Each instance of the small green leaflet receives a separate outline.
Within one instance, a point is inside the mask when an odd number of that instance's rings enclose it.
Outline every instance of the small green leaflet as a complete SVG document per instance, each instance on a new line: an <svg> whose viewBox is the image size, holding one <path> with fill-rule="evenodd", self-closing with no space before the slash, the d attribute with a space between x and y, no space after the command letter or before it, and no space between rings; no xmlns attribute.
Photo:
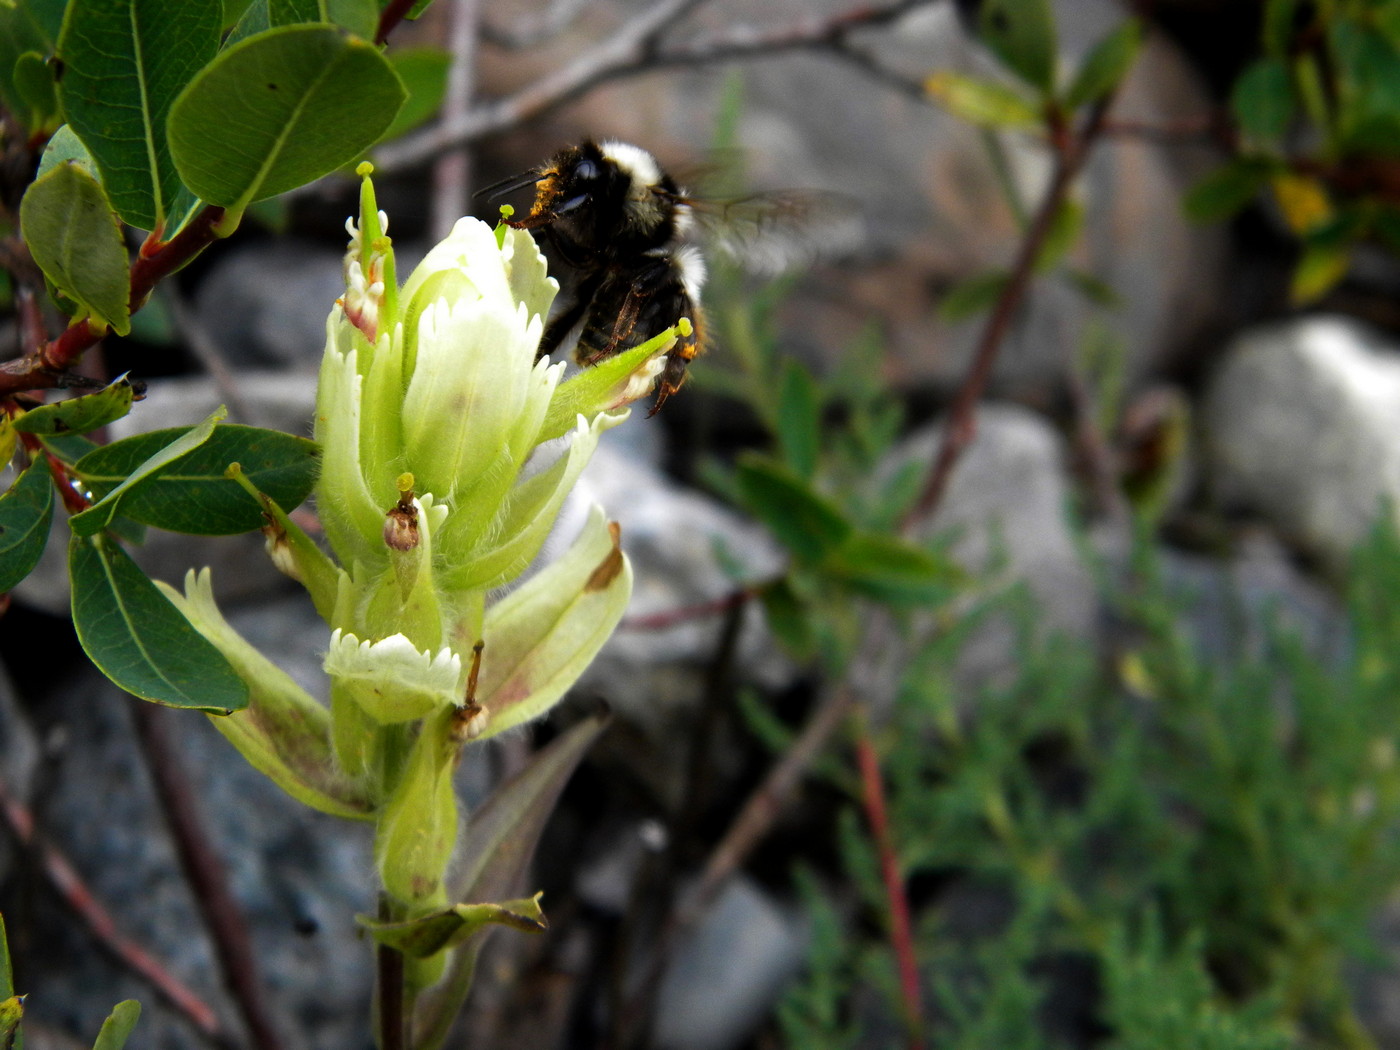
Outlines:
<svg viewBox="0 0 1400 1050"><path fill-rule="evenodd" d="M191 625L112 538L100 534L88 537L74 535L70 541L69 565L73 620L80 643L93 663L118 686L141 698L176 707L198 709L213 714L227 714L245 707L249 691L219 651Z"/></svg>
<svg viewBox="0 0 1400 1050"><path fill-rule="evenodd" d="M137 392L126 373L101 390L33 409L14 420L15 429L22 432L41 435L85 434L108 424L128 414Z"/></svg>
<svg viewBox="0 0 1400 1050"><path fill-rule="evenodd" d="M757 455L742 458L735 469L736 494L748 510L766 525L798 561L815 565L843 543L852 532L852 526L839 508L815 490L811 484L797 477L784 467Z"/></svg>
<svg viewBox="0 0 1400 1050"><path fill-rule="evenodd" d="M548 927L539 904L540 893L532 898L485 904L461 904L405 922L383 923L365 916L359 916L358 920L376 941L397 949L412 958L429 958L445 950L457 947L489 924L507 925L527 932L541 932Z"/></svg>
<svg viewBox="0 0 1400 1050"><path fill-rule="evenodd" d="M10 591L33 570L47 544L53 513L53 485L47 466L41 461L33 464L23 472L10 490L0 497L0 593Z"/></svg>
<svg viewBox="0 0 1400 1050"><path fill-rule="evenodd" d="M36 263L60 293L78 305L77 316L88 316L124 335L129 331L129 264L121 228L101 185L76 160L60 163L29 186L20 204L21 233Z"/></svg>

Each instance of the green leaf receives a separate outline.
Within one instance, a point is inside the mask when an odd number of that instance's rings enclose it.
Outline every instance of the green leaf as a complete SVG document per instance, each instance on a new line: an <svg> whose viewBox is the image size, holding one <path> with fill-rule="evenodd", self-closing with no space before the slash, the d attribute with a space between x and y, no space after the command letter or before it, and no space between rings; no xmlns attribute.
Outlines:
<svg viewBox="0 0 1400 1050"><path fill-rule="evenodd" d="M1094 46L1083 59L1064 96L1064 106L1072 110L1099 100L1118 87L1130 70L1142 44L1142 24L1136 19L1129 19L1118 26Z"/></svg>
<svg viewBox="0 0 1400 1050"><path fill-rule="evenodd" d="M0 496L0 593L9 592L33 570L47 544L53 512L53 483L47 467L41 460L27 468L8 491Z"/></svg>
<svg viewBox="0 0 1400 1050"><path fill-rule="evenodd" d="M896 605L926 605L938 602L948 597L959 574L955 568L927 551L897 537L878 533L857 533L831 553L821 568L841 580L852 589L874 599Z"/></svg>
<svg viewBox="0 0 1400 1050"><path fill-rule="evenodd" d="M323 20L338 26L368 41L373 39L378 27L379 13L379 6L376 0L325 0L326 13Z"/></svg>
<svg viewBox="0 0 1400 1050"><path fill-rule="evenodd" d="M28 108L28 125L33 129L57 127L60 122L57 91L51 67L44 56L35 50L20 54L15 63L13 75L15 92Z"/></svg>
<svg viewBox="0 0 1400 1050"><path fill-rule="evenodd" d="M818 638L811 621L813 611L790 584L786 576L762 589L760 596L769 628L792 658L800 662L810 661L816 655Z"/></svg>
<svg viewBox="0 0 1400 1050"><path fill-rule="evenodd" d="M1061 272L1062 276L1090 303L1095 306L1108 309L1115 309L1122 305L1122 298L1114 287L1092 273L1072 267L1066 267Z"/></svg>
<svg viewBox="0 0 1400 1050"><path fill-rule="evenodd" d="M108 424L128 414L137 394L127 375L123 374L102 390L35 408L14 420L15 429L24 433L51 435L72 433L85 434Z"/></svg>
<svg viewBox="0 0 1400 1050"><path fill-rule="evenodd" d="M30 185L20 205L21 231L35 261L60 293L78 305L78 314L110 326L120 335L129 331L129 265L121 228L99 183L77 163L62 163Z"/></svg>
<svg viewBox="0 0 1400 1050"><path fill-rule="evenodd" d="M1049 0L982 0L978 29L978 37L1010 70L1027 82L1047 94L1054 89L1056 61L1056 32Z"/></svg>
<svg viewBox="0 0 1400 1050"><path fill-rule="evenodd" d="M439 111L446 89L447 76L451 66L451 56L443 50L434 48L418 48L389 53L389 60L408 92L406 101L383 136L384 140L391 141L430 119Z"/></svg>
<svg viewBox="0 0 1400 1050"><path fill-rule="evenodd" d="M163 0L86 0L69 4L58 46L65 70L58 86L65 116L95 158L111 205L128 224L150 231L162 225L181 186L167 139L167 120L174 99L217 52L222 16L220 0L184 0L176 5Z"/></svg>
<svg viewBox="0 0 1400 1050"><path fill-rule="evenodd" d="M1283 58L1289 54L1294 36L1295 15L1299 0L1268 0L1264 12L1262 32L1262 40L1265 53L1272 57Z"/></svg>
<svg viewBox="0 0 1400 1050"><path fill-rule="evenodd" d="M1231 94L1231 104L1237 123L1246 136L1256 143L1271 144L1279 141L1287 130L1292 117L1294 105L1292 83L1287 61L1283 58L1262 58L1251 64L1237 79Z"/></svg>
<svg viewBox="0 0 1400 1050"><path fill-rule="evenodd" d="M178 437L156 450L111 488L94 505L70 517L70 527L76 535L90 536L105 528L111 521L122 499L138 485L146 481L164 467L196 448L211 437L216 423L226 413L222 406L199 426L167 433L178 433Z"/></svg>
<svg viewBox="0 0 1400 1050"><path fill-rule="evenodd" d="M326 21L321 0L267 0L267 8L270 26L280 26L322 22Z"/></svg>
<svg viewBox="0 0 1400 1050"><path fill-rule="evenodd" d="M404 922L386 923L364 916L356 917L375 941L396 949L411 958L425 959L462 944L489 924L505 925L527 932L543 932L548 926L539 903L540 893L531 898L484 904L460 904Z"/></svg>
<svg viewBox="0 0 1400 1050"><path fill-rule="evenodd" d="M1073 247L1077 241L1083 226L1085 211L1082 201L1067 197L1060 205L1051 220L1049 228L1035 260L1035 271L1042 274L1053 270Z"/></svg>
<svg viewBox="0 0 1400 1050"><path fill-rule="evenodd" d="M273 28L232 46L198 74L172 106L169 123L171 150L182 178L201 199L239 214L248 204L304 185L359 158L384 133L405 98L404 88L386 59L371 45L329 26L302 25Z"/></svg>
<svg viewBox="0 0 1400 1050"><path fill-rule="evenodd" d="M1330 290L1345 277L1350 265L1353 246L1350 240L1331 236L1309 238L1305 242L1303 252L1294 270L1290 285L1290 297L1295 304L1303 304L1315 300Z"/></svg>
<svg viewBox="0 0 1400 1050"><path fill-rule="evenodd" d="M1041 110L1016 90L1005 85L940 69L925 80L925 91L940 105L955 117L978 126L993 128L1022 128L1035 126L1041 122Z"/></svg>
<svg viewBox="0 0 1400 1050"><path fill-rule="evenodd" d="M1268 182L1276 166L1256 158L1241 157L1231 161L1203 178L1187 192L1182 206L1188 218L1198 222L1212 222L1229 218L1252 202L1258 193Z"/></svg>
<svg viewBox="0 0 1400 1050"><path fill-rule="evenodd" d="M0 998L8 998L16 993L13 982L13 970L8 943L7 933L3 913L0 913Z"/></svg>
<svg viewBox="0 0 1400 1050"><path fill-rule="evenodd" d="M12 995L0 1000L0 1049L9 1050L18 1045L19 1027L23 1018L25 997Z"/></svg>
<svg viewBox="0 0 1400 1050"><path fill-rule="evenodd" d="M736 491L744 506L769 528L799 562L817 563L847 539L853 527L840 510L805 481L780 465L754 454L740 459L735 471Z"/></svg>
<svg viewBox="0 0 1400 1050"><path fill-rule="evenodd" d="M95 179L98 177L96 165L90 154L70 126L65 124L58 128L45 147L36 176L41 177L65 162L75 163Z"/></svg>
<svg viewBox="0 0 1400 1050"><path fill-rule="evenodd" d="M47 452L53 455L66 465L71 467L85 455L99 447L94 441L77 434L56 434L54 435L40 435L40 440Z"/></svg>
<svg viewBox="0 0 1400 1050"><path fill-rule="evenodd" d="M305 500L313 486L319 461L319 446L307 439L277 431L239 425L219 425L206 442L150 475L147 482L129 493L122 503L121 513L144 524L170 531L201 535L231 535L259 528L265 523L259 502L226 474L230 464L237 463L252 484L288 512ZM81 459L75 470L99 498L113 491L128 475L182 434L186 428L175 428L134 436L100 448Z"/></svg>
<svg viewBox="0 0 1400 1050"><path fill-rule="evenodd" d="M820 446L821 405L817 385L810 372L794 359L788 359L784 364L779 387L777 422L777 439L784 461L799 477L810 478L815 473Z"/></svg>
<svg viewBox="0 0 1400 1050"><path fill-rule="evenodd" d="M0 1047L4 1050L23 1050L24 1040L19 1024L22 1019L23 997L16 996L13 981L13 972L3 913L0 915Z"/></svg>
<svg viewBox="0 0 1400 1050"><path fill-rule="evenodd" d="M16 68L22 55L30 51L44 56L52 52L57 26L61 22L65 0L31 0L11 7L0 3L0 104L23 123L25 132L41 131L41 116L30 111L17 83Z"/></svg>
<svg viewBox="0 0 1400 1050"><path fill-rule="evenodd" d="M78 638L89 658L115 684L139 697L168 705L226 715L247 705L248 689L215 647L205 640L116 543L102 534L89 537L74 535L70 543L69 564L73 619Z"/></svg>
<svg viewBox="0 0 1400 1050"><path fill-rule="evenodd" d="M991 270L972 275L957 282L945 293L938 306L938 314L944 320L950 323L960 322L991 308L1003 293L1009 280L1009 274L1001 270Z"/></svg>
<svg viewBox="0 0 1400 1050"><path fill-rule="evenodd" d="M117 1004L104 1022L92 1050L123 1050L127 1039L138 1022L141 1011L140 1003L135 1000L127 1000Z"/></svg>

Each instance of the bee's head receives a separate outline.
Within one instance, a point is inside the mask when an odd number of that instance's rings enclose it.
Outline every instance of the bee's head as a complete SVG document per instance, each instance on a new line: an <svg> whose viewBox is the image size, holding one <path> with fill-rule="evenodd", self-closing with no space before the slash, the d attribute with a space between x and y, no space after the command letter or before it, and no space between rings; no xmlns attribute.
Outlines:
<svg viewBox="0 0 1400 1050"><path fill-rule="evenodd" d="M588 142L564 148L536 171L490 188L499 195L532 183L537 192L528 216L510 223L521 228L550 227L557 234L594 249L619 242L658 242L670 238L679 191L649 152L631 144L616 141Z"/></svg>

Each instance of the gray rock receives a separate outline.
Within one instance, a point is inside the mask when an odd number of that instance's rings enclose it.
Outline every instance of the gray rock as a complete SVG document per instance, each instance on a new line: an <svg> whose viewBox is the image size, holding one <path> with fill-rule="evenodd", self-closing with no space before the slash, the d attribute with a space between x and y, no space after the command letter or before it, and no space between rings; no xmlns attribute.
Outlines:
<svg viewBox="0 0 1400 1050"><path fill-rule="evenodd" d="M1039 622L1045 631L1087 638L1095 626L1098 606L1093 578L1077 547L1067 515L1071 493L1062 439L1048 422L1026 408L989 402L978 409L976 435L957 463L941 506L925 527L926 534L952 533L954 557L975 574L992 573L993 586L1023 581L1038 602ZM1009 625L993 620L969 642L960 669L972 682L1008 670L1014 659L1014 638ZM942 439L942 427L932 427L909 437L892 458L894 462L932 463Z"/></svg>
<svg viewBox="0 0 1400 1050"><path fill-rule="evenodd" d="M781 906L746 878L734 877L679 948L661 983L655 1013L654 1045L665 1050L729 1050L740 1045L771 1011L787 982L797 975L805 961L808 936L804 920L794 910Z"/></svg>
<svg viewBox="0 0 1400 1050"><path fill-rule="evenodd" d="M1349 319L1319 315L1245 333L1229 348L1202 406L1207 470L1213 493L1226 509L1245 510L1262 516L1282 534L1319 558L1335 572L1382 512L1383 501L1400 502L1400 355L1374 332Z"/></svg>
<svg viewBox="0 0 1400 1050"><path fill-rule="evenodd" d="M255 244L219 254L200 286L195 301L197 320L232 368L274 368L314 373L319 365L327 315L338 296L345 291L341 249L282 238L272 244Z"/></svg>

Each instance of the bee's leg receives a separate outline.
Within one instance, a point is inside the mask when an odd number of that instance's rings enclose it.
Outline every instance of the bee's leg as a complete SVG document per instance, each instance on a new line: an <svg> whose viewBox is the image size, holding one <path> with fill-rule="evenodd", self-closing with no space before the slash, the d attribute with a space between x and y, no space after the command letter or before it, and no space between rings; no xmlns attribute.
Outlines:
<svg viewBox="0 0 1400 1050"><path fill-rule="evenodd" d="M648 417L655 415L670 396L678 391L684 382L688 365L704 351L704 319L697 303L692 303L691 332L689 336L681 337L667 356L666 364L659 379L656 401L648 413Z"/></svg>
<svg viewBox="0 0 1400 1050"><path fill-rule="evenodd" d="M674 276L672 264L669 258L657 257L632 274L628 290L607 343L603 348L590 355L587 363L591 364L631 347L634 333L642 310L648 300Z"/></svg>

